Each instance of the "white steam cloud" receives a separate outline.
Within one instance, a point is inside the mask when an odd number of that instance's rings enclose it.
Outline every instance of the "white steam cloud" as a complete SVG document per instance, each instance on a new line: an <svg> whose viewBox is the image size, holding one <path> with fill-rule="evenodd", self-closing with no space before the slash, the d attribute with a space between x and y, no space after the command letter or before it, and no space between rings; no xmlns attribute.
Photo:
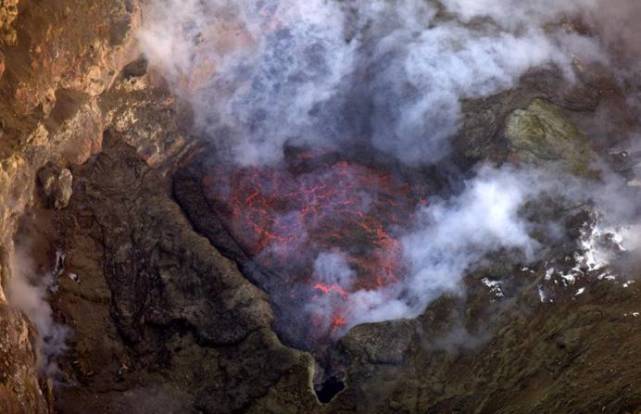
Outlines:
<svg viewBox="0 0 641 414"><path fill-rule="evenodd" d="M366 149L385 153L411 166L424 165L440 161L449 154L451 138L457 134L461 120L461 100L488 96L513 88L527 71L542 67L557 68L570 83L575 81L575 63L607 63L612 56L605 53L602 38L570 30L560 22L584 19L601 24L621 16L608 11L604 17L597 13L606 2L599 0L445 0L439 1L388 0L265 0L261 1L187 0L156 0L147 11L146 23L139 40L151 64L159 69L179 94L193 104L198 131L212 140L222 158L230 158L240 165L279 163L288 144L335 149ZM546 193L585 199L590 188L561 187L542 172L484 167L465 183L464 190L448 200L433 200L419 212L420 222L403 240L403 249L409 269L406 279L380 289L351 291L357 277L339 250L322 253L316 260L314 274L317 280L338 290L306 305L306 311L327 316L328 327L334 310L340 308L345 316L345 328L361 323L417 316L434 299L446 292L459 292L464 274L487 254L500 249L518 249L526 259L533 258L540 246L529 235L531 224L518 213L526 203ZM629 38L628 33L605 31L608 39ZM578 194L564 194L571 188Z"/></svg>
<svg viewBox="0 0 641 414"><path fill-rule="evenodd" d="M17 247L10 258L11 277L8 284L8 297L10 303L25 314L37 329L38 335L37 347L39 368L49 376L55 375L57 371L57 366L54 359L66 350L66 341L68 333L68 329L54 320L52 309L48 301L51 291L54 287L56 282L55 278L63 259L60 252L56 259L56 269L44 274L37 272L35 263L25 248Z"/></svg>
<svg viewBox="0 0 641 414"><path fill-rule="evenodd" d="M467 271L487 254L500 249L517 249L523 252L525 260L532 258L539 244L529 236L530 224L518 214L527 201L535 200L541 193L553 190L540 173L532 171L517 171L511 168L495 169L486 166L480 169L475 178L467 182L462 193L452 199L434 201L420 211L418 229L403 238L403 250L410 267L408 276L396 284L377 290L361 290L348 294L343 306L348 311L346 328L362 323L418 316L431 301L445 293L457 293L461 291L461 282ZM336 254L324 255L318 257L315 267L325 275L332 275L331 281L347 291L353 284L355 275ZM331 296L310 306L313 313L331 315L330 310L337 307L337 298Z"/></svg>
<svg viewBox="0 0 641 414"><path fill-rule="evenodd" d="M385 1L277 0L232 2L219 0L190 1L158 0L149 10L145 26L140 35L141 44L152 64L161 69L175 89L193 104L200 131L210 137L222 153L228 152L240 164L274 163L282 159L284 146L289 143L333 148L370 146L412 164L432 163L447 155L449 140L458 130L461 114L460 99L484 97L514 87L522 75L534 67L556 66L572 81L574 59L604 60L597 43L591 38L545 26L565 14L575 14L592 5L593 1L556 2L480 1L447 0L442 5L451 15L443 17L436 2L413 0ZM493 21L467 25L475 17L489 17Z"/></svg>
<svg viewBox="0 0 641 414"><path fill-rule="evenodd" d="M565 175L559 170L516 169L507 165L499 169L486 165L480 167L474 177L465 182L463 190L459 194L448 199L435 200L420 209L415 229L402 238L404 259L409 265L408 275L397 283L377 290L349 290L356 282L356 276L338 251L319 255L315 269L316 280L329 284L335 284L343 296L325 296L307 306L307 312L328 315L327 324L331 324L331 315L337 310L345 312L345 323L338 335L359 324L419 316L431 302L445 293L460 294L464 292L462 282L466 274L490 255L501 250L511 250L522 264L526 264L539 258L543 246L530 235L539 224L531 221L522 213L527 204L546 197L566 206L591 206L600 216L599 226L610 227L610 232L623 249L639 251L638 237L633 235L638 229L639 209L634 207L641 205L641 193L626 186L626 179L605 171L599 181L590 181ZM589 250L585 254L601 254L600 264L605 266L612 257L611 251L606 252L587 246L580 246ZM542 223L551 227L556 223ZM559 236L550 231L552 237Z"/></svg>
<svg viewBox="0 0 641 414"><path fill-rule="evenodd" d="M503 27L514 28L521 26L536 26L541 27L547 23L555 20L564 15L569 16L576 15L577 12L587 12L597 9L600 0L567 0L562 2L554 0L535 0L526 2L518 0L441 0L447 10L455 14L467 22L479 17L488 17Z"/></svg>
<svg viewBox="0 0 641 414"><path fill-rule="evenodd" d="M344 255L337 252L327 252L319 254L315 261L314 266L314 279L328 285L335 285L340 287L343 289L350 289L352 286L356 276L354 271L350 268L349 264Z"/></svg>

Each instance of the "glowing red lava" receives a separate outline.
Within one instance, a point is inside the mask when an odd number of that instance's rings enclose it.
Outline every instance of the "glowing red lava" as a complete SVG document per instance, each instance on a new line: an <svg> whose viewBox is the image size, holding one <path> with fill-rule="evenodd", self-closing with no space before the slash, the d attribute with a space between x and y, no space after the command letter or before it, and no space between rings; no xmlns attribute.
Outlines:
<svg viewBox="0 0 641 414"><path fill-rule="evenodd" d="M403 276L402 247L396 235L397 230L407 225L418 202L409 185L391 173L344 160L301 153L277 167L214 167L204 179L205 192L230 233L252 259L262 268L270 270L271 278L261 283L277 305L298 316L290 329L292 335L315 340L333 338L349 325L346 301L352 291L377 289L398 281ZM340 281L327 282L323 275L314 274L314 264L320 253L340 251L353 275L353 281L346 285ZM328 306L309 307L315 301L324 301Z"/></svg>
<svg viewBox="0 0 641 414"><path fill-rule="evenodd" d="M348 293L342 287L337 284L332 284L330 285L321 283L317 283L312 287L322 294L327 295L331 293L335 293L344 298L348 297Z"/></svg>

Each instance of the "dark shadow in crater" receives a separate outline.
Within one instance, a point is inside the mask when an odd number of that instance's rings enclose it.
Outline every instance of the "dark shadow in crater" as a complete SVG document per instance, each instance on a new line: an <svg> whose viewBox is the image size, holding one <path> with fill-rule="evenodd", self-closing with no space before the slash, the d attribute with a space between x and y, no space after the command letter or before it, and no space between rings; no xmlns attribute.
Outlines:
<svg viewBox="0 0 641 414"><path fill-rule="evenodd" d="M336 395L337 395L346 388L344 381L340 379L335 376L331 376L314 388L318 399L322 403L328 403L332 401Z"/></svg>

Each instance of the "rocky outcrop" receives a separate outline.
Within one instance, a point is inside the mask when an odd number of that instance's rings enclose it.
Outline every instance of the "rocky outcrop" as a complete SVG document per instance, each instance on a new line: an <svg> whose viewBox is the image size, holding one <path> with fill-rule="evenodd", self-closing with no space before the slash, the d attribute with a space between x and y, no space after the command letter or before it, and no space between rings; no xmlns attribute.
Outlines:
<svg viewBox="0 0 641 414"><path fill-rule="evenodd" d="M524 412L624 412L640 405L641 397L634 387L626 386L639 370L608 354L608 338L622 338L633 323L630 312L641 303L639 292L595 277L589 286L590 296L576 295L573 290L558 289L554 307L540 299L539 286L546 278L546 263L566 263L577 248L573 241L585 220L585 212L559 208L553 214L565 210L560 231L568 233L555 240L545 240L546 252L540 263L528 268L499 256L490 260L492 266L466 277L466 298L446 297L435 302L416 320L368 324L355 327L335 346L327 363L343 387L337 387L322 404L299 405L309 397L307 388L289 382L286 389L274 384L271 391L254 402L248 412L352 412L361 413ZM465 123L470 129L464 129L458 143L468 142L456 153L461 159L532 164L552 167L559 163L575 174L590 175L589 166L594 156L596 145L583 130L605 99L616 99L617 90L599 89L588 81L571 90L555 88L556 75L549 71L527 76L520 87L501 95L466 103ZM226 256L238 262L246 275L251 275L251 262L227 232L202 194L203 166L209 158L206 152L191 159L174 174L174 195L193 226ZM592 360L597 360L600 367L623 372L624 380L611 382L599 392L592 392L607 378L594 372ZM538 205L529 207L538 217L547 214L548 209ZM548 282L554 287L564 282L557 280ZM636 352L626 346L626 351L637 358ZM206 412L217 412L212 406L206 406ZM501 285L499 297L494 292ZM296 398L286 398L292 392Z"/></svg>
<svg viewBox="0 0 641 414"><path fill-rule="evenodd" d="M15 30L13 27L13 23L18 15L18 8L19 0L2 0L0 3L0 42L9 45L14 45L17 40L17 35Z"/></svg>
<svg viewBox="0 0 641 414"><path fill-rule="evenodd" d="M22 314L9 306L4 302L0 306L0 412L7 413L44 413L49 411L48 395L49 391L46 383L41 383L39 379L35 341L34 339L37 334Z"/></svg>
<svg viewBox="0 0 641 414"><path fill-rule="evenodd" d="M550 103L540 99L536 99L524 110L516 110L507 118L505 134L510 143L512 149L521 161L529 163L553 162L557 161L562 163L566 168L575 173L583 175L588 174L590 162L594 161L596 157L589 144L587 136L565 117L559 108Z"/></svg>
<svg viewBox="0 0 641 414"><path fill-rule="evenodd" d="M533 110L545 118L552 118L558 121L549 123L547 127L562 124L567 133L571 129L577 133L583 134L594 131L596 136L601 134L591 122L594 118L594 114L608 102L608 106L620 108L620 103L624 98L614 79L599 67L585 66L576 69L581 76L570 86L560 73L552 70L542 69L528 73L521 79L518 87L502 93L481 99L463 101L463 125L459 134L455 139L455 146L459 155L468 161L488 160L502 162L512 157L515 152L511 142L517 133L515 111L522 115L524 111ZM621 118L620 124L629 127L629 123ZM622 118L623 111L611 116ZM521 161L530 162L534 160L532 156ZM509 122L511 126L507 128Z"/></svg>
<svg viewBox="0 0 641 414"><path fill-rule="evenodd" d="M102 136L102 120L97 111L97 99L109 86L124 64L131 59L129 55L133 49L131 30L135 28L140 15L136 3L129 1L106 1L90 2L66 0L47 2L24 2L19 5L17 0L0 0L0 132L0 249L2 253L2 287L0 291L0 324L2 331L0 358L3 364L0 379L0 412L37 413L50 411L51 383L40 379L37 361L37 334L28 320L12 303L4 292L12 276L9 261L13 254L13 237L22 213L35 202L36 172L50 160L63 167L53 176L42 175L41 180L54 205L63 209L70 196L71 175L64 168L70 164L83 162L101 146L95 140ZM129 21L128 25L120 25L118 36L114 36L114 19Z"/></svg>
<svg viewBox="0 0 641 414"><path fill-rule="evenodd" d="M314 399L310 384L313 363L310 356L283 346L271 330L272 312L266 295L248 282L240 273L234 263L222 257L205 238L195 233L175 203L169 197L162 169L153 170L137 155L134 148L126 144L115 134L105 139L103 152L84 166L74 168L76 190L68 209L61 212L67 255L67 269L80 277L80 284L64 280L58 302L76 333L69 355L68 381L82 383L83 387L62 392L59 402L61 410L66 413L85 412L88 402L94 412L155 412L153 408L144 409L136 405L114 405L122 389L134 389L138 386L161 389L169 386L176 394L174 403L182 407L199 408L207 412L231 412L245 409L281 382L299 382L307 392L307 399L313 404ZM95 306L104 309L104 317L98 320L86 319L82 310ZM101 332L111 332L114 338L107 342L100 340Z"/></svg>
<svg viewBox="0 0 641 414"><path fill-rule="evenodd" d="M66 168L62 169L50 163L39 170L37 175L39 184L47 205L57 209L62 209L68 206L72 193L73 177L70 170Z"/></svg>

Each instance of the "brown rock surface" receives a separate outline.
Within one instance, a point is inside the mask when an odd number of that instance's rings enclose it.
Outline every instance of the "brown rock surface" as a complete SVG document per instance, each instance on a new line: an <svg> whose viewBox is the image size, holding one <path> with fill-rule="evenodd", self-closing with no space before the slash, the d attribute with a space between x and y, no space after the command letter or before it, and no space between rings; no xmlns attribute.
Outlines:
<svg viewBox="0 0 641 414"><path fill-rule="evenodd" d="M107 1L97 2L69 1L25 2L19 4L17 0L0 0L0 139L0 250L2 254L2 287L0 291L0 324L2 328L0 356L3 365L0 377L1 412L37 413L50 411L49 388L46 380L41 380L37 370L35 345L37 334L24 316L10 305L4 291L12 275L8 265L14 249L12 239L18 224L18 219L34 199L37 170L50 160L66 166L68 162L79 162L89 156L64 149L93 136L84 128L77 128L88 123L76 114L91 112L85 109L96 105L96 96L104 91L126 60L131 48L131 36L123 35L118 38L119 44L113 43L106 31L112 29L111 22L113 18L128 19L134 29L138 18L136 3L128 1L117 2ZM96 152L99 146L91 144L91 151ZM60 103L56 100L62 96L69 98ZM104 28L94 23L104 21ZM62 194L64 200L70 194ZM100 121L96 124L101 131Z"/></svg>
<svg viewBox="0 0 641 414"><path fill-rule="evenodd" d="M44 197L48 206L58 209L65 208L68 204L72 194L73 177L70 171L66 168L62 169L50 163L38 171L38 181Z"/></svg>
<svg viewBox="0 0 641 414"><path fill-rule="evenodd" d="M160 171L151 170L136 154L134 149L113 136L107 138L105 151L84 166L75 169L76 187L70 206L60 217L65 236L63 243L68 254L67 269L80 277L79 285L70 280L63 280L57 304L76 334L67 357L69 381L84 385L61 391L59 405L62 412L83 412L89 400L95 412L113 413L135 409L122 401L114 405L123 391L142 387L150 391L169 387L175 394L174 402L180 407L201 407L209 412L229 412L243 408L269 391L274 384L291 375L310 379L311 357L283 346L271 331L271 310L265 295L244 278L233 263L221 256L205 239L194 232L176 204L168 197L166 181ZM102 309L96 317L85 318L85 310ZM153 403L148 409L138 408L136 412L154 412Z"/></svg>
<svg viewBox="0 0 641 414"><path fill-rule="evenodd" d="M5 44L12 45L16 43L17 39L17 35L12 25L18 15L18 10L19 0L2 0L0 3L0 44L4 43Z"/></svg>
<svg viewBox="0 0 641 414"><path fill-rule="evenodd" d="M0 50L0 79L1 79L4 73L5 69L5 60L4 55Z"/></svg>

